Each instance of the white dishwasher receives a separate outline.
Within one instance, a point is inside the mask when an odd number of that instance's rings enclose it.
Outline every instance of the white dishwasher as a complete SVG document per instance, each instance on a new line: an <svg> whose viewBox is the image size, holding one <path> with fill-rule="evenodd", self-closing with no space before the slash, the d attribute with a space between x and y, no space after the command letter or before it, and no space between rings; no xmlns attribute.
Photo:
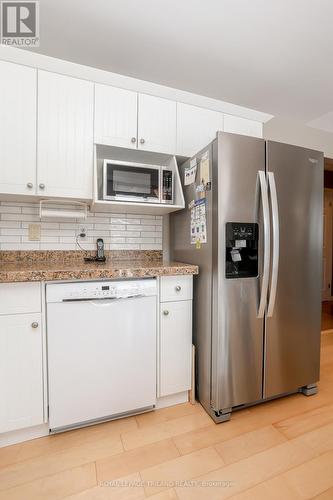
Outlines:
<svg viewBox="0 0 333 500"><path fill-rule="evenodd" d="M157 285L155 279L59 283L46 284L49 405L49 424L51 432L55 432L152 409L156 402L156 348L157 326Z"/></svg>

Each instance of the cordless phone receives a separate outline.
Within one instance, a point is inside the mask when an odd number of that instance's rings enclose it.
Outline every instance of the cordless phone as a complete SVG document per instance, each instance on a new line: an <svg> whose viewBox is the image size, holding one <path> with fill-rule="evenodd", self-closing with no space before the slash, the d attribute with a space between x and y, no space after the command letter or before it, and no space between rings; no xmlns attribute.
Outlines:
<svg viewBox="0 0 333 500"><path fill-rule="evenodd" d="M102 238L98 238L96 242L97 248L96 255L94 256L83 257L86 262L92 262L96 261L101 262L105 262L106 260L106 258L104 252L104 242Z"/></svg>
<svg viewBox="0 0 333 500"><path fill-rule="evenodd" d="M97 251L96 260L101 261L105 261L106 259L104 253L104 242L102 238L98 238L97 241Z"/></svg>

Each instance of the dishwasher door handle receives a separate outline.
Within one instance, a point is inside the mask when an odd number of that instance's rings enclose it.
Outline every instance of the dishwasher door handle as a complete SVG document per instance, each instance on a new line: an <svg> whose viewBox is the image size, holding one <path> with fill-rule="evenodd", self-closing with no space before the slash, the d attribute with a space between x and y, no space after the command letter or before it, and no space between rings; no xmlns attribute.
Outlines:
<svg viewBox="0 0 333 500"><path fill-rule="evenodd" d="M89 302L95 305L107 305L109 305L105 303L111 303L112 301L128 299L133 299L146 297L146 295L142 294L138 295L134 295L123 297L113 297L95 298L97 299L91 298L80 298L66 299L62 299L62 302Z"/></svg>
<svg viewBox="0 0 333 500"><path fill-rule="evenodd" d="M129 299L133 299L142 298L146 296L144 295L135 295L133 296L119 297L100 299L93 299L89 301L93 306L100 307L107 307L116 301Z"/></svg>

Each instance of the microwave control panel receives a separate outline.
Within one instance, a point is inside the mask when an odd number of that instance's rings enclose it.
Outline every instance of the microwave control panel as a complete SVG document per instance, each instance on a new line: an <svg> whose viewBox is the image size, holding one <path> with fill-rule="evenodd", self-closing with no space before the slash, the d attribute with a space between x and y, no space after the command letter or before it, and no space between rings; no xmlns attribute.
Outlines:
<svg viewBox="0 0 333 500"><path fill-rule="evenodd" d="M161 199L162 203L172 203L173 201L173 172L170 170L164 170L163 168L162 173L162 188Z"/></svg>

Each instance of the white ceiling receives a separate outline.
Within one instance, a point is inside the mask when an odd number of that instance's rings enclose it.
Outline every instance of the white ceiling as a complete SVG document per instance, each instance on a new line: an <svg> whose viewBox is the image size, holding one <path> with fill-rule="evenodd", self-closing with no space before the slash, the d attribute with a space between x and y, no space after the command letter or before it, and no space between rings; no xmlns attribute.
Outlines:
<svg viewBox="0 0 333 500"><path fill-rule="evenodd" d="M36 51L44 54L189 91L285 117L297 119L306 123L324 117L325 127L333 130L333 0L40 0L40 46Z"/></svg>

